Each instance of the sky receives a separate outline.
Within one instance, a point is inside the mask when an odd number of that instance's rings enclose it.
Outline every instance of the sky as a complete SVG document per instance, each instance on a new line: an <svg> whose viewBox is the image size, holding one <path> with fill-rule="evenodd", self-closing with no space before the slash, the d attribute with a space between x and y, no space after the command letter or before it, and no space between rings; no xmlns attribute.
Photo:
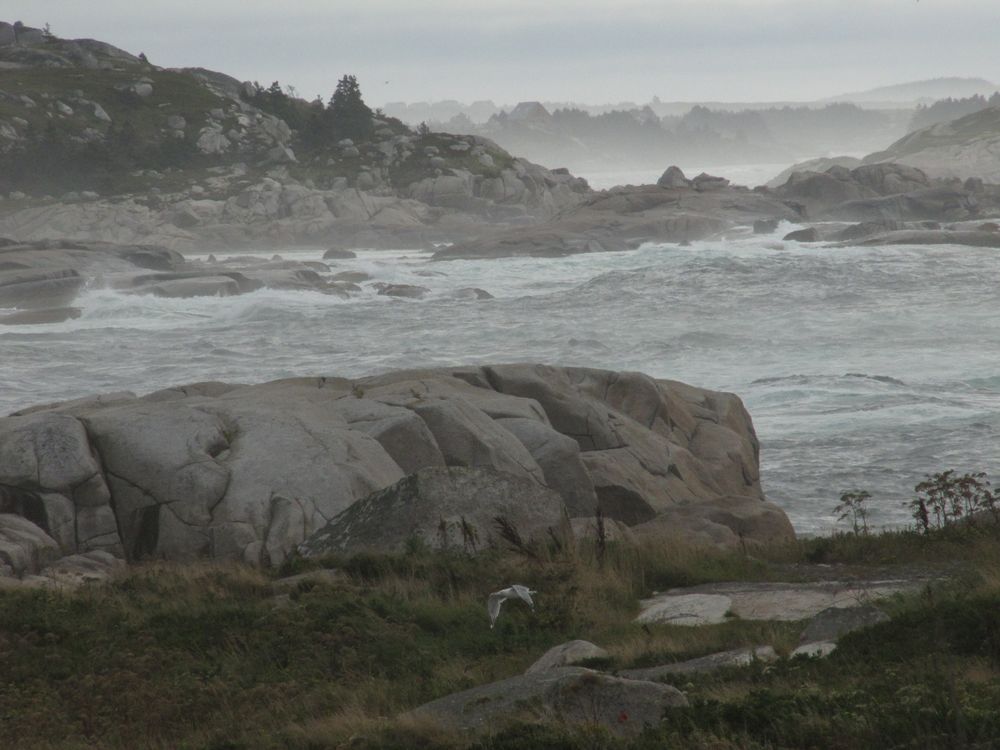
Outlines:
<svg viewBox="0 0 1000 750"><path fill-rule="evenodd" d="M376 107L389 101L492 100L499 104L533 100L591 103L665 101L807 101L878 86L941 76L983 77L1000 83L1000 56L997 52L1000 0L547 0L279 0L0 0L0 20L20 20L33 27L48 23L53 33L63 38L94 37L136 53L144 51L152 63L166 67L202 66L244 79L293 85L302 96L328 98L341 74L357 75L367 102Z"/></svg>

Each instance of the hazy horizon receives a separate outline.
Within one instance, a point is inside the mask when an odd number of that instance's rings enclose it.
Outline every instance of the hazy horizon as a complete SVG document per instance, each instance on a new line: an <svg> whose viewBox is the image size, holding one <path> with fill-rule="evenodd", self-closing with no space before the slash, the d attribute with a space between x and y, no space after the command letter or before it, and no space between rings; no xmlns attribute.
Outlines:
<svg viewBox="0 0 1000 750"><path fill-rule="evenodd" d="M362 10L352 3L293 0L275 6L222 0L208 4L183 0L137 4L118 0L95 0L85 5L71 0L8 0L0 18L39 27L49 23L54 34L67 38L92 37L149 57L152 63L166 67L202 66L267 85L275 79L294 86L301 96L327 98L342 73L357 74L367 99L376 106L390 101L490 100L503 105L525 100L570 101L593 104L651 100L655 95L664 101L809 101L908 81L955 76L1000 80L1000 62L993 53L1000 10L994 0L819 0L808 4L786 0L674 0L665 3L631 0L610 5L592 0L555 0L539 8L524 0L484 0L473 13L456 0L430 0L418 6L394 0L368 3Z"/></svg>

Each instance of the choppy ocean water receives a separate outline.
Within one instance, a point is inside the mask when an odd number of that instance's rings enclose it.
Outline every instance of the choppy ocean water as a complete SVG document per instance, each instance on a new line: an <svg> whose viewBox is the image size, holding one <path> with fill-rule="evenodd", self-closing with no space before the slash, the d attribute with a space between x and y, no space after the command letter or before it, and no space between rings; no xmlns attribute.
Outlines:
<svg viewBox="0 0 1000 750"><path fill-rule="evenodd" d="M169 300L89 288L78 301L83 317L61 324L0 328L0 415L34 404L114 390L146 391L197 380L252 382L306 374L357 376L401 367L530 361L635 370L739 394L748 406L762 444L762 477L767 496L785 508L799 532L818 533L834 528L833 508L841 492L861 487L874 494L873 521L896 526L908 521L902 502L925 473L946 469L985 470L1000 480L1000 258L996 250L952 247L822 248L776 243L773 236L732 241L647 246L635 251L554 259L433 262L417 251L361 252L356 260L335 262L333 271L362 270L377 280L424 285L432 291L421 301L378 296L370 288L348 301L314 292L261 291L239 297ZM481 301L455 298L452 291L478 286L496 297ZM275 248L286 259L319 260L323 251Z"/></svg>

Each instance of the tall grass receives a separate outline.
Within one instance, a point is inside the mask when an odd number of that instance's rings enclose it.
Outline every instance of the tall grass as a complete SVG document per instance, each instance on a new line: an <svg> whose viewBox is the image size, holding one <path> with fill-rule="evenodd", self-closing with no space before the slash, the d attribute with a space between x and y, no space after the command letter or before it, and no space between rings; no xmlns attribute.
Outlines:
<svg viewBox="0 0 1000 750"><path fill-rule="evenodd" d="M927 662L906 662L907 649L945 665L955 699L943 707L968 723L971 737L990 725L983 701L997 692L997 666L993 660L993 619L976 615L1000 597L1000 541L979 532L966 538L889 535L810 541L755 557L672 546L536 547L530 555L496 551L477 555L431 553L416 546L403 555L366 555L310 561L294 560L272 573L234 564L147 564L131 568L108 583L68 593L28 590L0 593L0 748L188 748L467 747L473 740L393 718L415 705L458 690L520 673L549 647L577 637L593 641L610 651L605 669L644 666L737 647L770 644L783 653L794 647L801 624L733 621L703 628L634 624L638 600L659 589L722 580L768 580L803 574L807 557L856 566L902 562L919 566L962 563L970 570L959 591L940 590L897 609L892 629L872 630L872 641L844 641L843 654L821 663L790 662L731 671L709 678L685 677L682 686L703 709L677 714L647 746L782 747L839 730L859 741L873 737L821 718L874 679L879 699L899 708L909 698L893 693L908 685L946 684ZM598 731L523 727L477 741L484 747L617 747L621 744ZM511 602L491 632L484 603L489 592L519 582L539 591L535 611ZM317 567L336 569L337 574L277 585L273 579ZM751 719L767 707L789 712L777 729L758 726ZM803 704L785 699L803 690L814 697ZM874 720L868 709L851 704L860 721Z"/></svg>

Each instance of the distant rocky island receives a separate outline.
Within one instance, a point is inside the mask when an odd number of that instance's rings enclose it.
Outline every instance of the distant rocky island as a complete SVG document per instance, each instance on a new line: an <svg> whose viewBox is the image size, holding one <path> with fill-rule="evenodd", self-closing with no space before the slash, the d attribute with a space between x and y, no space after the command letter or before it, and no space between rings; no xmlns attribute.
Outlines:
<svg viewBox="0 0 1000 750"><path fill-rule="evenodd" d="M284 243L342 243L418 247L449 239L466 228L486 222L516 223L551 216L589 192L586 183L563 171L552 171L513 156L484 138L417 131L366 106L358 90L338 105L296 100L277 85L266 88L203 69L166 69L100 41L60 39L29 27L1 24L0 29L0 191L0 235L24 240L60 238L161 244L180 249Z"/></svg>
<svg viewBox="0 0 1000 750"><path fill-rule="evenodd" d="M566 169L549 169L515 156L482 135L454 135L411 126L366 105L356 80L344 75L329 102L298 100L277 83L265 87L201 68L169 69L98 40L63 40L37 28L3 23L0 30L0 234L16 242L61 241L154 245L180 250L287 245L432 248L453 243L438 258L561 254L622 249L646 242L683 242L715 237L761 222L841 221L865 224L867 234L910 229L937 231L947 227L909 226L905 222L974 222L954 226L953 232L976 231L997 213L998 193L989 183L998 172L990 140L999 137L996 106L913 134L864 162L874 168L844 172L837 161L786 178L771 190L742 188L706 174L689 178L669 169L658 184L596 192ZM513 120L529 124L545 113L542 106L519 108ZM884 164L889 160L917 165L922 171ZM6 269L26 271L32 264Z"/></svg>

